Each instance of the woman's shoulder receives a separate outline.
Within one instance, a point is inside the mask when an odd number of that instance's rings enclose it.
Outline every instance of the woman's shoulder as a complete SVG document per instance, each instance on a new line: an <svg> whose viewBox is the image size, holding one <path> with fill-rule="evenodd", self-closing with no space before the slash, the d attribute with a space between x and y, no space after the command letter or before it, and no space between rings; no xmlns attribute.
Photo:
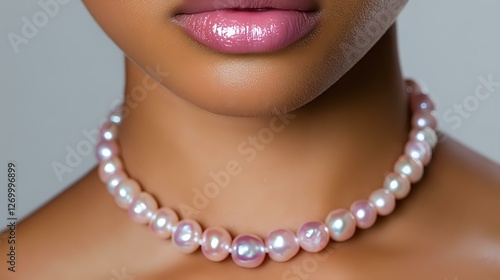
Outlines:
<svg viewBox="0 0 500 280"><path fill-rule="evenodd" d="M0 269L0 279L97 279L96 275L108 275L98 279L112 279L110 272L114 269L120 269L112 261L117 255L105 248L109 247L110 236L118 236L117 231L121 230L116 219L120 219L121 215L117 215L118 211L111 202L104 188L100 183L94 170L70 188L17 225L16 230L16 254L19 261L16 267L16 272L8 271L2 258ZM9 249L9 244L0 241L0 252L2 253ZM2 235L9 234L5 231Z"/></svg>
<svg viewBox="0 0 500 280"><path fill-rule="evenodd" d="M425 200L424 207L419 207L424 222L419 225L431 228L429 238L434 238L448 245L443 248L442 256L456 261L455 275L446 278L451 279L498 279L500 272L500 165L490 160L451 138L445 136L435 151L433 163L428 167L426 176L420 185L415 186L414 193L417 199Z"/></svg>

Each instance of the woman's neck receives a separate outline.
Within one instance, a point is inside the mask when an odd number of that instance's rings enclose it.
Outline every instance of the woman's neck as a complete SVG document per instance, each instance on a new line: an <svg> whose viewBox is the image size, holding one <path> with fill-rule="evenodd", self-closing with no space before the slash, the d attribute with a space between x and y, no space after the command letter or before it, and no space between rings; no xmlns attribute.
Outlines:
<svg viewBox="0 0 500 280"><path fill-rule="evenodd" d="M298 110L279 117L244 118L215 115L189 104L147 77L137 66L127 59L126 99L130 112L120 128L119 140L127 173L141 183L144 189L154 195L162 206L173 208L184 218L193 218L205 226L221 225L236 233L246 232L263 235L268 231L279 227L295 229L304 221L319 219L323 220L330 210L348 206L356 199L367 198L370 192L380 187L386 174L402 152L409 130L408 113L398 58L395 26L392 27L373 49L346 75L317 99ZM168 74L156 69L158 79ZM148 91L147 96L141 95L140 91Z"/></svg>

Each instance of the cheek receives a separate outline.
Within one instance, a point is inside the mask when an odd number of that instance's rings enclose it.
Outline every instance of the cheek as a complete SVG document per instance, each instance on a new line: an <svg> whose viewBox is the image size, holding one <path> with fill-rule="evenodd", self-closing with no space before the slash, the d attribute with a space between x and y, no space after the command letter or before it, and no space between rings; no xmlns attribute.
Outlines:
<svg viewBox="0 0 500 280"><path fill-rule="evenodd" d="M325 37L322 41L327 42L325 52L334 54L332 58L338 68L336 72L345 72L354 66L374 45L385 33L394 22L408 0L372 0L340 1L328 1L328 6L322 31L321 32Z"/></svg>

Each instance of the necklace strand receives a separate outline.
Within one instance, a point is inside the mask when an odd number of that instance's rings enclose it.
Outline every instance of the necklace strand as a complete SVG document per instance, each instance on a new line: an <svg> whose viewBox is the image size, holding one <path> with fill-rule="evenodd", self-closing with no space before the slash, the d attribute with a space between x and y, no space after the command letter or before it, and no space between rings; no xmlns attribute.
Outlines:
<svg viewBox="0 0 500 280"><path fill-rule="evenodd" d="M133 221L143 224L148 224L152 232L162 239L172 239L173 243L182 253L193 253L201 247L202 252L210 261L221 262L230 255L237 265L247 268L255 268L263 263L267 255L276 262L285 262L291 259L302 249L313 254L322 251L330 241L341 242L349 240L357 229L367 229L373 226L378 216L387 216L394 211L397 200L407 197L411 189L411 185L420 181L424 173L424 167L430 163L433 150L439 141L436 132L437 123L434 113L435 107L429 96L423 92L420 86L414 80L407 80L404 86L409 97L410 109L412 113L411 131L403 153L394 165L394 170L385 177L382 188L376 190L366 199L356 201L347 209L338 209L329 213L324 221L313 221L302 224L295 233L287 229L280 229L270 232L264 240L253 234L241 234L233 239L226 229L216 226L203 230L199 223L190 219L180 219L173 209L165 207L160 208L155 198L147 192L143 191L139 183L127 175L121 160L117 141L118 127L123 121L122 108L111 113L108 120L100 130L100 140L96 149L99 164L98 171L100 179L105 183L109 192L114 198L118 206L127 210Z"/></svg>

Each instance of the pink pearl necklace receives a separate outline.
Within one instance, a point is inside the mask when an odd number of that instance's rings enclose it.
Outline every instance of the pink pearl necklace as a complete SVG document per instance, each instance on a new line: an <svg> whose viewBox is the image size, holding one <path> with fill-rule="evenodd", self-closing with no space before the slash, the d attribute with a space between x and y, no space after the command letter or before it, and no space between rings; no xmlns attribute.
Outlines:
<svg viewBox="0 0 500 280"><path fill-rule="evenodd" d="M100 164L98 168L100 178L106 185L119 207L127 210L133 221L143 224L148 224L153 233L164 239L171 238L176 247L184 253L193 253L200 247L204 255L211 261L220 262L230 255L237 265L247 268L255 268L262 264L267 255L276 262L286 262L295 256L301 248L308 252L315 253L324 249L330 241L341 242L348 240L354 235L356 228L367 229L373 226L378 216L387 216L395 210L396 201L405 198L410 192L411 184L419 182L423 176L425 166L431 162L432 150L438 143L438 137L435 131L437 122L433 114L435 107L427 94L423 93L419 85L410 79L405 82L412 113L412 129L403 155L397 160L393 172L387 175L382 188L374 191L367 200L359 200L354 202L349 209L338 209L329 213L324 221L313 221L304 223L295 233L287 229L280 229L270 232L264 240L252 234L241 234L233 240L228 231L220 227L211 227L203 230L199 223L190 219L180 220L174 210L164 207L158 209L158 204L151 194L143 191L139 183L125 174L117 143L117 129L123 118L120 110L112 113L101 129L101 140L97 146L97 154Z"/></svg>

